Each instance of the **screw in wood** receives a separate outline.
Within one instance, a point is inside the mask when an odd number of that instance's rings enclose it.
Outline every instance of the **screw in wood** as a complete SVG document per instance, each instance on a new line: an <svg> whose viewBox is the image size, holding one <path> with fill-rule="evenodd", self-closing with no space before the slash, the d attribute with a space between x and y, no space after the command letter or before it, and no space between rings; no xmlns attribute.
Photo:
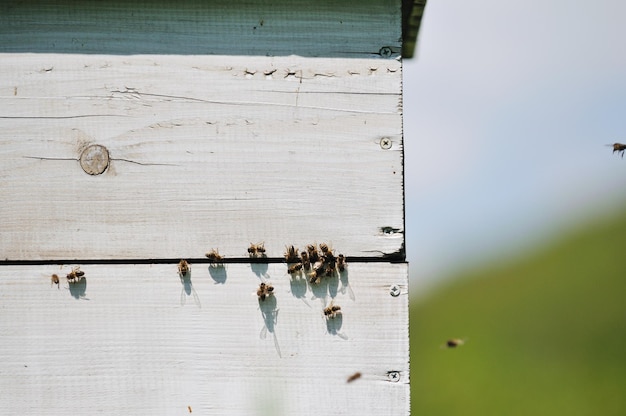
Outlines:
<svg viewBox="0 0 626 416"><path fill-rule="evenodd" d="M390 47L382 47L379 51L380 56L387 58L391 56L392 55L392 51Z"/></svg>
<svg viewBox="0 0 626 416"><path fill-rule="evenodd" d="M400 295L401 291L399 286L394 284L390 288L390 295L394 297L396 297Z"/></svg>
<svg viewBox="0 0 626 416"><path fill-rule="evenodd" d="M387 374L389 381L394 382L394 383L399 381L400 379L400 373L396 371L389 371Z"/></svg>
<svg viewBox="0 0 626 416"><path fill-rule="evenodd" d="M80 158L80 165L85 172L91 175L98 175L104 172L107 168L109 164L109 152L104 146L98 145L90 145L82 151Z"/></svg>
<svg viewBox="0 0 626 416"><path fill-rule="evenodd" d="M379 142L382 149L387 150L391 148L392 146L392 140L388 137L384 137L380 139L380 142Z"/></svg>

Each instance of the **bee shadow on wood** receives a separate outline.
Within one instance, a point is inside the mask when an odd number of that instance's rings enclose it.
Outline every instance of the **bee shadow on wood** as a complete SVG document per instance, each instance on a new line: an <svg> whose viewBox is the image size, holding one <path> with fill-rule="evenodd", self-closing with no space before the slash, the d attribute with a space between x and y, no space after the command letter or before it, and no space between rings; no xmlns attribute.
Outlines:
<svg viewBox="0 0 626 416"><path fill-rule="evenodd" d="M337 336L345 340L349 339L345 334L341 332L341 329L343 321L343 314L338 314L333 318L326 319L326 327L327 331L330 335Z"/></svg>
<svg viewBox="0 0 626 416"><path fill-rule="evenodd" d="M348 274L348 270L346 267L344 270L339 272L339 281L341 282L341 286L339 290L341 294L346 294L346 291L352 301L355 301L355 296L353 291L349 283Z"/></svg>
<svg viewBox="0 0 626 416"><path fill-rule="evenodd" d="M191 270L189 270L184 274L179 272L179 276L182 286L180 297L181 306L185 305L188 297L193 297L194 302L198 308L201 308L201 304L198 295L193 286L191 279Z"/></svg>
<svg viewBox="0 0 626 416"><path fill-rule="evenodd" d="M299 273L290 276L290 291L294 297L303 301L307 306L311 307L306 299L307 287L307 282L305 278L300 271Z"/></svg>
<svg viewBox="0 0 626 416"><path fill-rule="evenodd" d="M324 277L320 279L319 283L314 283L309 282L310 289L313 295L311 299L313 300L317 299L321 299L322 305L326 305L326 298L328 294L329 290L328 286L329 286L328 278Z"/></svg>
<svg viewBox="0 0 626 416"><path fill-rule="evenodd" d="M259 308L261 312L264 323L264 325L260 333L260 339L266 339L268 332L272 334L276 350L279 357L282 357L275 330L277 322L277 316L278 312L276 298L273 296L268 296L263 300L259 299Z"/></svg>
<svg viewBox="0 0 626 416"><path fill-rule="evenodd" d="M215 265L211 264L208 268L209 273L212 279L214 280L215 284L225 284L225 283L227 279L227 274L225 266L222 264Z"/></svg>
<svg viewBox="0 0 626 416"><path fill-rule="evenodd" d="M260 278L269 278L269 276L267 272L268 268L268 263L261 263L251 262L250 266L253 272Z"/></svg>
<svg viewBox="0 0 626 416"><path fill-rule="evenodd" d="M72 282L68 282L69 290L71 295L76 299L80 299L89 300L86 296L86 292L87 282L84 276L78 280Z"/></svg>
<svg viewBox="0 0 626 416"><path fill-rule="evenodd" d="M339 284L339 280L338 276L336 272L333 272L330 276L326 277L328 288L328 293L332 299L336 298L337 296Z"/></svg>

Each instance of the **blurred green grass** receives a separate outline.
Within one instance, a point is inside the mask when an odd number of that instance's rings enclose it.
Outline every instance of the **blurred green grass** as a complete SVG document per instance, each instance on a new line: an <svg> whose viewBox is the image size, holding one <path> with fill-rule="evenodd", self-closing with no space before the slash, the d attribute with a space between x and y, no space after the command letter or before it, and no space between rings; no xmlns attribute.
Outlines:
<svg viewBox="0 0 626 416"><path fill-rule="evenodd" d="M473 415L626 415L626 209L621 216L600 220L584 229L575 231L527 258L508 264L499 264L461 276L428 297L411 302L410 315L411 367L411 415ZM439 348L449 338L468 338L467 344L455 349Z"/></svg>

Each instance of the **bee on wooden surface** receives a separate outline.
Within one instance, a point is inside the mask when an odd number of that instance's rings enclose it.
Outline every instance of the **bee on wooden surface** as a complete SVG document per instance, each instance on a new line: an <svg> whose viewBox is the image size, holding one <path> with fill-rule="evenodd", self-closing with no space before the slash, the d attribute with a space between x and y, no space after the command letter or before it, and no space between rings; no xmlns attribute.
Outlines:
<svg viewBox="0 0 626 416"><path fill-rule="evenodd" d="M66 277L69 283L73 283L77 282L82 279L84 279L84 272L80 270L80 266L76 266L72 270Z"/></svg>
<svg viewBox="0 0 626 416"><path fill-rule="evenodd" d="M308 275L309 277L309 283L312 284L317 284L321 283L321 277L323 277L314 270Z"/></svg>
<svg viewBox="0 0 626 416"><path fill-rule="evenodd" d="M265 301L265 299L269 296L273 295L273 293L274 289L272 285L268 283L262 282L256 292L258 297L261 301Z"/></svg>
<svg viewBox="0 0 626 416"><path fill-rule="evenodd" d="M321 278L324 276L325 272L324 268L325 266L323 262L324 261L318 260L313 266L313 271L308 275L309 277L309 282L312 284L318 284L321 282Z"/></svg>
<svg viewBox="0 0 626 416"><path fill-rule="evenodd" d="M265 257L265 253L266 251L264 246L264 242L260 242L262 243L256 244L251 243L249 248L248 249L248 253L250 257L255 258L261 257Z"/></svg>
<svg viewBox="0 0 626 416"><path fill-rule="evenodd" d="M337 268L339 271L340 272L344 272L346 265L346 260L344 255L343 254L339 254L337 257Z"/></svg>
<svg viewBox="0 0 626 416"><path fill-rule="evenodd" d="M355 373L349 377L348 378L346 382L349 383L350 383L360 378L361 378L362 374L359 372L357 372Z"/></svg>
<svg viewBox="0 0 626 416"><path fill-rule="evenodd" d="M304 269L306 270L310 269L311 263L307 251L302 251L300 254L301 263L302 263Z"/></svg>
<svg viewBox="0 0 626 416"><path fill-rule="evenodd" d="M288 273L290 274L294 274L298 272L303 268L303 264L301 263L297 263L290 265L288 268Z"/></svg>
<svg viewBox="0 0 626 416"><path fill-rule="evenodd" d="M617 143L613 143L615 144L610 144L606 146L612 146L613 148L613 153L617 152L622 155L621 156L623 159L624 153L626 150L626 146L625 144Z"/></svg>
<svg viewBox="0 0 626 416"><path fill-rule="evenodd" d="M298 252L297 248L296 248L292 245L290 246L286 246L286 250L284 254L287 263L295 263L299 261Z"/></svg>
<svg viewBox="0 0 626 416"><path fill-rule="evenodd" d="M220 255L217 249L213 249L205 254L208 259L213 263L220 263L225 258L221 255Z"/></svg>
<svg viewBox="0 0 626 416"><path fill-rule="evenodd" d="M59 278L57 274L52 274L51 277L51 288L55 283L57 286L59 290L60 288L60 282Z"/></svg>
<svg viewBox="0 0 626 416"><path fill-rule="evenodd" d="M442 348L456 348L456 347L464 345L466 340L464 339L450 339L446 341L446 342L443 346L442 344Z"/></svg>
<svg viewBox="0 0 626 416"><path fill-rule="evenodd" d="M323 309L324 316L328 319L333 319L337 317L337 315L341 314L341 307L338 305L334 305L334 304L331 300L331 303L327 307Z"/></svg>
<svg viewBox="0 0 626 416"><path fill-rule="evenodd" d="M183 259L182 258L178 264L178 271L181 276L186 276L190 271L190 267L189 263L185 260Z"/></svg>
<svg viewBox="0 0 626 416"><path fill-rule="evenodd" d="M309 244L308 246L307 244L307 249L309 260L312 264L316 263L319 259L319 254L315 245L313 244Z"/></svg>

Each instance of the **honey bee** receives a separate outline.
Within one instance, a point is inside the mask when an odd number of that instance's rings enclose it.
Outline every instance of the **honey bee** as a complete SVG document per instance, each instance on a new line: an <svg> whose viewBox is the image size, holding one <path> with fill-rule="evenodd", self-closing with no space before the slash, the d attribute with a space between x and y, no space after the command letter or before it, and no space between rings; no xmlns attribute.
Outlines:
<svg viewBox="0 0 626 416"><path fill-rule="evenodd" d="M274 288L271 284L262 282L256 292L258 297L261 301L263 301L269 296L273 295Z"/></svg>
<svg viewBox="0 0 626 416"><path fill-rule="evenodd" d="M292 245L290 246L286 246L286 250L284 254L287 263L294 263L298 262L299 258L298 257L298 250Z"/></svg>
<svg viewBox="0 0 626 416"><path fill-rule="evenodd" d="M357 372L355 373L349 377L348 378L346 382L349 383L350 383L360 378L361 378L362 374L359 372Z"/></svg>
<svg viewBox="0 0 626 416"><path fill-rule="evenodd" d="M323 261L319 260L313 265L313 270L309 275L309 282L312 284L318 284L321 282L321 278L324 276L325 272L324 268L325 268Z"/></svg>
<svg viewBox="0 0 626 416"><path fill-rule="evenodd" d="M289 274L293 274L299 271L303 268L303 264L301 263L296 263L288 267L288 272Z"/></svg>
<svg viewBox="0 0 626 416"><path fill-rule="evenodd" d="M337 315L341 315L341 307L338 305L334 305L333 301L331 301L331 303L327 307L323 309L324 316L328 319L333 319L337 317Z"/></svg>
<svg viewBox="0 0 626 416"><path fill-rule="evenodd" d="M300 254L301 263L302 263L304 269L310 269L311 263L307 251L302 251Z"/></svg>
<svg viewBox="0 0 626 416"><path fill-rule="evenodd" d="M59 278L57 274L52 274L51 277L51 285L52 287L55 283L57 286L59 290L60 288L60 283Z"/></svg>
<svg viewBox="0 0 626 416"><path fill-rule="evenodd" d="M185 260L183 259L182 258L178 264L178 271L181 276L186 276L190 271L190 267L189 263Z"/></svg>
<svg viewBox="0 0 626 416"><path fill-rule="evenodd" d="M606 145L608 146L612 146L613 148L613 153L617 152L622 155L621 156L623 159L624 153L626 150L626 145L624 144L619 143L615 143L611 145L612 144Z"/></svg>
<svg viewBox="0 0 626 416"><path fill-rule="evenodd" d="M192 413L192 409L191 406L186 407L188 408L188 412L191 413Z"/></svg>
<svg viewBox="0 0 626 416"><path fill-rule="evenodd" d="M80 270L80 266L76 266L72 270L66 277L69 283L74 283L79 281L84 278L84 274L85 273Z"/></svg>
<svg viewBox="0 0 626 416"><path fill-rule="evenodd" d="M315 270L309 274L309 283L312 284L319 284L321 281L321 275L316 272Z"/></svg>
<svg viewBox="0 0 626 416"><path fill-rule="evenodd" d="M339 254L337 257L337 268L339 271L340 272L344 272L346 265L346 260L344 255L343 254Z"/></svg>
<svg viewBox="0 0 626 416"><path fill-rule="evenodd" d="M446 341L446 343L441 347L444 348L444 347L451 348L456 348L456 347L464 345L465 341L464 339L450 339Z"/></svg>
<svg viewBox="0 0 626 416"><path fill-rule="evenodd" d="M266 251L264 246L264 242L260 242L262 243L256 244L251 243L249 248L248 249L248 253L250 257L256 258L261 257L265 257L265 253Z"/></svg>
<svg viewBox="0 0 626 416"><path fill-rule="evenodd" d="M307 250L310 263L315 263L320 259L319 254L315 245L311 244L310 244L308 245L307 246Z"/></svg>
<svg viewBox="0 0 626 416"><path fill-rule="evenodd" d="M323 243L319 245L320 250L322 251L323 255L326 255L330 250L329 246L327 244Z"/></svg>
<svg viewBox="0 0 626 416"><path fill-rule="evenodd" d="M208 252L205 254L208 259L213 263L217 263L221 262L224 258L222 255L220 255L217 249L213 249L209 252Z"/></svg>

